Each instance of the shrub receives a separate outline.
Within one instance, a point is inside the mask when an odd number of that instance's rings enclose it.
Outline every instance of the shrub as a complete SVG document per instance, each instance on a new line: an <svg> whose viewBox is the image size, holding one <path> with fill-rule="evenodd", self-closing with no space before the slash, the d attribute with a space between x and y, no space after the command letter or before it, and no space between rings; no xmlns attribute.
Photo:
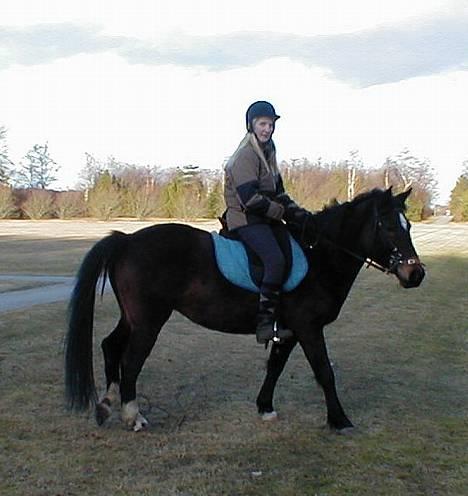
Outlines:
<svg viewBox="0 0 468 496"><path fill-rule="evenodd" d="M58 193L57 192L55 203L55 212L60 219L68 219L76 217L81 217L85 213L86 207L83 196L83 193L78 191L67 191Z"/></svg>
<svg viewBox="0 0 468 496"><path fill-rule="evenodd" d="M91 190L89 190L87 207L91 216L104 220L108 220L118 215L120 211L121 199L120 188L114 177L112 176L106 171L100 176L95 185Z"/></svg>
<svg viewBox="0 0 468 496"><path fill-rule="evenodd" d="M0 185L0 218L7 218L15 211L15 207L13 194L11 188L7 186Z"/></svg>
<svg viewBox="0 0 468 496"><path fill-rule="evenodd" d="M37 220L52 216L54 209L53 195L49 191L41 190L31 190L28 194L27 198L22 207L24 214L31 219Z"/></svg>

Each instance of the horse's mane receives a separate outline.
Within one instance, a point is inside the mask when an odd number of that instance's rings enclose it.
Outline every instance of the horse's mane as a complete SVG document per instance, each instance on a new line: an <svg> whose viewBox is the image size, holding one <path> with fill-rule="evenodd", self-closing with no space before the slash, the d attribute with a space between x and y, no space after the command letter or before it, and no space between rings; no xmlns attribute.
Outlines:
<svg viewBox="0 0 468 496"><path fill-rule="evenodd" d="M374 188L374 189L359 194L349 201L341 203L335 198L331 200L329 204L325 205L321 211L322 212L332 213L337 210L341 210L345 206L355 206L370 199L374 199L384 194L386 191L379 188Z"/></svg>
<svg viewBox="0 0 468 496"><path fill-rule="evenodd" d="M317 231L321 233L325 233L329 238L335 238L342 234L345 224L348 232L358 219L352 220L352 213L356 207L366 202L380 198L386 193L386 191L375 187L374 189L361 193L351 200L346 202L340 203L335 199L327 205L321 210L314 213L313 216L314 221L313 228L315 237Z"/></svg>

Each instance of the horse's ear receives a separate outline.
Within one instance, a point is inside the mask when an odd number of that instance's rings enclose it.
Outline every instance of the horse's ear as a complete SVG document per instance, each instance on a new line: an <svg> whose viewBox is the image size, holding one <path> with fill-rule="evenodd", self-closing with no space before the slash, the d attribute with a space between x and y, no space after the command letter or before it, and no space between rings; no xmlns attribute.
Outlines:
<svg viewBox="0 0 468 496"><path fill-rule="evenodd" d="M389 207L392 203L393 196L392 193L392 186L390 186L387 190L383 191L383 194L379 195L377 204L378 208L382 209L389 208Z"/></svg>
<svg viewBox="0 0 468 496"><path fill-rule="evenodd" d="M404 205L408 197L411 193L412 192L412 188L410 187L409 189L404 192L400 193L400 194L395 196L395 200L401 204L402 205Z"/></svg>
<svg viewBox="0 0 468 496"><path fill-rule="evenodd" d="M385 202L391 202L393 198L393 194L392 190L393 186L392 185L387 189L385 190L384 195L383 197Z"/></svg>

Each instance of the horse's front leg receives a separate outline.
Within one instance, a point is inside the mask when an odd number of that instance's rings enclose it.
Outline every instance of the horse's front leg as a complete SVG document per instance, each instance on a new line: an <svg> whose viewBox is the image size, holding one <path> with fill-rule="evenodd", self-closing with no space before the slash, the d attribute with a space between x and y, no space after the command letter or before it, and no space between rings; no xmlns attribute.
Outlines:
<svg viewBox="0 0 468 496"><path fill-rule="evenodd" d="M267 421L277 419L277 414L273 407L273 395L276 384L293 349L297 343L297 339L294 337L279 345L275 344L272 347L267 365L267 374L264 381L256 401L259 414L261 414L263 420Z"/></svg>
<svg viewBox="0 0 468 496"><path fill-rule="evenodd" d="M335 429L339 432L344 432L354 426L344 412L337 395L333 370L329 360L323 334L323 328L316 328L306 333L302 333L298 336L299 342L314 372L317 381L323 389L327 407L327 421L330 428Z"/></svg>

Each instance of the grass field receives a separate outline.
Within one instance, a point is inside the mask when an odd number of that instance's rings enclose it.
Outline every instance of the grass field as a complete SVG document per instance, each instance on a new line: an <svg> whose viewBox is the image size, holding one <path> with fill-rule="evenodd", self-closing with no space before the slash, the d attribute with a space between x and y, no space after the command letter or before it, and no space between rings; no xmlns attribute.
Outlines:
<svg viewBox="0 0 468 496"><path fill-rule="evenodd" d="M468 240L447 243L447 229L422 229L416 243L429 271L420 289L402 290L394 280L369 269L362 272L337 322L328 328L327 339L337 378L339 394L346 411L357 427L352 436L338 436L325 429L325 404L300 348L294 352L279 383L275 402L281 421L263 425L256 416L255 398L264 375L265 352L252 337L230 336L206 331L175 314L166 326L139 379L139 399L150 424L150 430L136 434L126 431L116 415L103 429L96 426L92 415L70 415L63 407L62 361L65 309L64 303L33 307L26 311L0 314L0 495L179 495L464 495L468 486L467 363L468 297ZM0 272L72 274L92 242L84 237L51 237L34 233L27 237L17 233L3 239ZM97 305L95 337L95 372L100 389L104 380L99 343L113 327L118 313L110 295Z"/></svg>

